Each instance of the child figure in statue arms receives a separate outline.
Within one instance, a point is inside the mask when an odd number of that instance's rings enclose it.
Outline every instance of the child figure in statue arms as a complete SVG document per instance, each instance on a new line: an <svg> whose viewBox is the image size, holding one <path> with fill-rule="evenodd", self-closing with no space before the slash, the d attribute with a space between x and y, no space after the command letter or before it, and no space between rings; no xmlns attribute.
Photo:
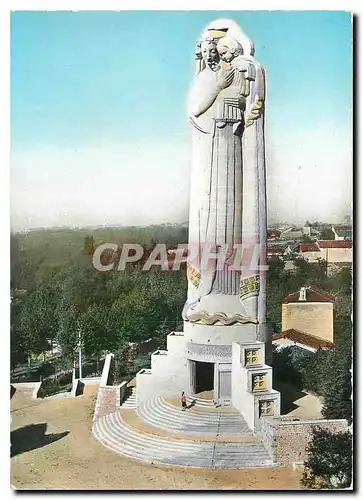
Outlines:
<svg viewBox="0 0 363 500"><path fill-rule="evenodd" d="M219 40L217 45L217 49L219 54L222 61L221 68L224 70L232 69L237 70L235 73L235 77L231 85L236 85L238 81L238 72L246 72L246 77L248 80L255 79L255 73L253 64L243 55L243 49L241 45L237 40L232 37L227 35Z"/></svg>
<svg viewBox="0 0 363 500"><path fill-rule="evenodd" d="M220 56L221 62L220 66L222 71L228 71L233 69L235 73L230 87L239 88L239 94L246 99L250 94L250 82L256 80L256 63L250 55L245 56L244 54L242 45L232 36L226 35L217 42L217 49ZM226 95L226 101L232 106L237 106L241 104L241 100L238 105L236 98L230 99L228 95ZM258 64L257 68L259 84L263 87L262 82L262 72ZM263 99L264 90L261 87L257 100ZM250 110L247 108L247 115L250 119ZM255 101L256 97L255 95L253 101Z"/></svg>

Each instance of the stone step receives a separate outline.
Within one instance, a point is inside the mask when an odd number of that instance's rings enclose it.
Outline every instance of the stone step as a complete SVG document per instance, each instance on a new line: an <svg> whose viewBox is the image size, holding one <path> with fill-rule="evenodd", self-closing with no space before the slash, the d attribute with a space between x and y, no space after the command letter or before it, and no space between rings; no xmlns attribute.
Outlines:
<svg viewBox="0 0 363 500"><path fill-rule="evenodd" d="M213 421L200 420L184 418L180 417L180 418L167 415L164 412L157 409L150 411L144 408L136 408L139 417L146 422L152 421L162 426L166 426L169 428L180 428L186 425L190 426L194 426L199 429L205 427L206 429L210 428L219 428L223 429L235 427L239 432L245 431L250 434L248 427L236 422L225 422L221 421L220 423Z"/></svg>
<svg viewBox="0 0 363 500"><path fill-rule="evenodd" d="M200 411L194 411L194 407L193 406L188 410L193 410L188 412L190 414L204 416L202 415L215 416L220 414L219 408L218 410L213 407L210 408L210 411L203 411L206 410ZM148 401L153 401L157 400L163 404L161 405L166 405L168 406L170 410L175 410L173 411L179 412L181 408L181 405L180 407L170 403L162 397L158 397ZM227 412L223 414L229 418L240 418L241 416L240 412L234 411L236 412Z"/></svg>
<svg viewBox="0 0 363 500"><path fill-rule="evenodd" d="M188 409L185 411L172 405L161 398L157 398L147 401L144 405L140 405L140 409L147 408L152 408L156 411L162 411L164 416L170 416L179 419L209 423L218 423L222 422L235 423L243 423L244 420L240 413L225 413L214 410L209 412L207 411L200 412L192 409Z"/></svg>
<svg viewBox="0 0 363 500"><path fill-rule="evenodd" d="M244 435L253 436L252 432L240 414L216 413L215 411L211 412L183 411L168 403L163 398L154 398L139 406L136 411L140 419L144 421L147 425L161 429L168 432L205 435L240 435Z"/></svg>
<svg viewBox="0 0 363 500"><path fill-rule="evenodd" d="M123 436L123 444L121 449L119 445L119 437L103 443L118 453L134 458L140 459L146 461L168 465L196 466L199 467L211 467L213 460L212 447L202 449L198 446L188 450L182 449L179 442L174 444L172 448L167 449L164 444L157 443L161 446L162 454L158 453L154 448L148 450L147 445L143 442L140 447L135 441L135 436L125 444L125 436ZM236 456L234 459L233 454L229 453L227 462L220 465L224 468L237 468L242 465L245 466L254 466L258 465L262 466L271 465L269 459L266 463L266 457L261 455L261 453L255 453L237 457L239 462L236 462ZM218 454L215 457L218 463Z"/></svg>
<svg viewBox="0 0 363 500"><path fill-rule="evenodd" d="M189 427L193 426L197 428L215 429L219 428L224 429L232 428L236 429L238 433L243 433L252 434L247 425L242 425L241 423L225 422L221 421L220 423L214 422L203 421L183 419L182 418L178 419L174 417L167 416L162 412L155 411L151 412L145 409L137 408L137 413L140 418L146 422L150 422L152 421L163 426L174 428L181 428L187 425Z"/></svg>
<svg viewBox="0 0 363 500"><path fill-rule="evenodd" d="M118 427L129 430L135 432L136 429L127 424L123 421L121 413L115 413L107 416L106 422L112 421L113 424L115 424L115 428L113 428L113 432L117 433L120 429ZM186 448L187 449L195 447L196 444L203 444L205 447L213 449L215 443L211 442L203 442L183 440L177 440L178 443L180 443L180 449ZM142 436L143 442L148 440L151 444L155 442L155 435L150 435L142 432L138 433L138 437ZM163 441L166 447L170 446L174 447L176 440L156 436L159 441ZM254 444L256 443L246 444L242 444L248 447L248 450L252 450L263 448L262 444ZM228 446L236 451L240 450L241 446L241 443L229 443ZM223 450L224 443L219 444ZM133 446L135 443L135 439L132 442Z"/></svg>
<svg viewBox="0 0 363 500"><path fill-rule="evenodd" d="M141 433L124 422L120 413L116 412L105 416L94 423L93 432L95 438L108 448L116 453L127 457L145 462L166 465L181 466L185 467L233 469L252 467L270 467L274 465L262 445L235 443L227 443L200 442L181 440L173 440Z"/></svg>

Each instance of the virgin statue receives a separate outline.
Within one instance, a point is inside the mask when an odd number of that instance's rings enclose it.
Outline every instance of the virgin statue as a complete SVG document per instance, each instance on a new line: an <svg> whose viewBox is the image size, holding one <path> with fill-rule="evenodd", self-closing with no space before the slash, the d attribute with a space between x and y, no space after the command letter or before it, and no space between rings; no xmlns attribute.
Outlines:
<svg viewBox="0 0 363 500"><path fill-rule="evenodd" d="M204 30L198 43L196 56L197 70L190 94L188 109L189 120L192 126L192 166L189 235L189 247L194 255L190 260L188 268L188 299L183 311L183 317L185 321L207 324L265 323L265 275L261 270L266 258L266 205L264 149L264 71L254 57L254 47L234 21L219 20L212 23ZM217 257L207 259L208 253Z"/></svg>

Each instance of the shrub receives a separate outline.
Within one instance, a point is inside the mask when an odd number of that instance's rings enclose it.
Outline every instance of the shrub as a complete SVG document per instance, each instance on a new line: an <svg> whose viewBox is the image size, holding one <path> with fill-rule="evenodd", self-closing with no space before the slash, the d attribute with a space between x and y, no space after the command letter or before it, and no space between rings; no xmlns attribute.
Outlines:
<svg viewBox="0 0 363 500"><path fill-rule="evenodd" d="M308 458L305 462L303 476L301 482L304 486L313 489L342 489L350 487L352 480L352 436L350 432L342 432L334 434L317 426L313 431L313 438L308 448Z"/></svg>

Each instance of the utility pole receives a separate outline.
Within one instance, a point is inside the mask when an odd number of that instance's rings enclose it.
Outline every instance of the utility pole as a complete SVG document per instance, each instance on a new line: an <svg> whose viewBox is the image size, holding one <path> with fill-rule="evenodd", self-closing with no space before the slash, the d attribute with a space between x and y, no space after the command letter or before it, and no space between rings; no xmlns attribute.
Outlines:
<svg viewBox="0 0 363 500"><path fill-rule="evenodd" d="M82 377L82 344L81 333L81 329L79 329L78 332L78 349L79 367L79 379L83 378Z"/></svg>

